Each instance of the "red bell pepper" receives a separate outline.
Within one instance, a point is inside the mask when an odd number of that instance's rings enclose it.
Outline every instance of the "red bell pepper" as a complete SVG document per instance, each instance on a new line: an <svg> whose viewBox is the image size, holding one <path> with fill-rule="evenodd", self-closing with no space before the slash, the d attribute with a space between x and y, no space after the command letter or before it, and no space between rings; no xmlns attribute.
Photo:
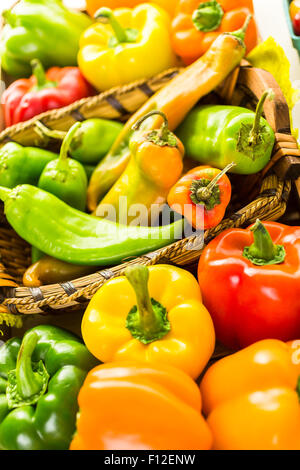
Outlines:
<svg viewBox="0 0 300 470"><path fill-rule="evenodd" d="M19 122L25 121L37 115L52 109L57 109L68 105L80 99L93 95L93 90L91 86L82 75L78 67L63 67L65 68L54 67L50 68L46 73L38 60L32 61L33 75L28 79L20 79L13 82L4 92L1 98L1 104L3 105L5 121L6 126L10 126Z"/></svg>
<svg viewBox="0 0 300 470"><path fill-rule="evenodd" d="M200 259L198 270L198 278L203 297L203 302L213 318L217 339L227 347L234 350L243 348L260 340L272 338L284 341L294 340L300 337L300 227L290 227L274 222L267 222L263 224L259 221L249 229L230 229L224 232L207 245Z"/></svg>

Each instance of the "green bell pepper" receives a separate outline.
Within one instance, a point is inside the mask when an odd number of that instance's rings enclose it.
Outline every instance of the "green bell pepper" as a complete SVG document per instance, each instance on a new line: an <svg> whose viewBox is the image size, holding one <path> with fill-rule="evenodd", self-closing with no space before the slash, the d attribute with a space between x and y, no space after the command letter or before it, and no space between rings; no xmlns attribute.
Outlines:
<svg viewBox="0 0 300 470"><path fill-rule="evenodd" d="M76 66L79 47L79 39L83 31L92 24L92 20L87 14L68 10L63 4L61 0L21 0L11 10L7 10L2 14L6 23L2 31L0 42L0 61L3 68L7 73L15 77L23 77L31 75L30 61L38 58L46 69L52 66Z"/></svg>
<svg viewBox="0 0 300 470"><path fill-rule="evenodd" d="M96 359L91 355L83 343L71 333L54 326L41 325L33 328L24 335L23 340L16 338L10 339L0 349L0 450L67 450L75 430L76 415L78 411L77 396L87 374L97 363Z"/></svg>
<svg viewBox="0 0 300 470"><path fill-rule="evenodd" d="M68 158L68 153L70 145L75 134L81 126L81 123L77 123L72 126L64 139L62 144L59 158L53 160L46 165L39 179L38 187L54 195L71 206L81 211L84 211L86 207L87 191L88 179L84 168L81 163L71 158Z"/></svg>
<svg viewBox="0 0 300 470"><path fill-rule="evenodd" d="M233 173L247 175L258 173L265 167L270 160L275 141L275 135L273 130L266 120L262 117L264 103L267 97L272 97L272 91L266 91L259 102L255 113L245 108L234 106L211 105L199 106L193 109L176 131L176 134L184 144L187 156L204 165L212 166L222 170L232 162L236 165L229 171Z"/></svg>

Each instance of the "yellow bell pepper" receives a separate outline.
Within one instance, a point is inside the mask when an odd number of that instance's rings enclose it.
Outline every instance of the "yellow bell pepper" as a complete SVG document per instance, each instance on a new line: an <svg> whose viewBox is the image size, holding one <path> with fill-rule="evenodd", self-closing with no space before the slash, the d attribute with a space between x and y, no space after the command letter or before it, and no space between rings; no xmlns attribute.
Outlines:
<svg viewBox="0 0 300 470"><path fill-rule="evenodd" d="M142 4L132 9L124 8L113 10L103 7L96 12L95 17L98 21L86 30L82 35L80 41L80 49L78 55L78 63L82 73L86 78L97 90L102 91L143 78L149 78L175 65L176 57L171 45L171 38L170 34L171 24L170 18L166 11L157 6L150 4Z"/></svg>
<svg viewBox="0 0 300 470"><path fill-rule="evenodd" d="M153 365L167 364L182 370L195 379L199 377L212 355L215 347L215 335L212 320L208 312L202 303L201 293L196 280L192 274L180 268L166 265L159 265L154 267L136 266L129 267L125 271L125 275L109 281L95 294L83 316L82 325L82 335L85 343L92 354L104 363L115 361L132 361L147 362Z"/></svg>

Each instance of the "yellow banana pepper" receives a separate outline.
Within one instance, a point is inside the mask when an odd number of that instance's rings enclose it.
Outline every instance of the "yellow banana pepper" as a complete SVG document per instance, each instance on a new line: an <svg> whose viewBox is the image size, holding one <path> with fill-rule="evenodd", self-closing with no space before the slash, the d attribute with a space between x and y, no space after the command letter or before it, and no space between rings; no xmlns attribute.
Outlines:
<svg viewBox="0 0 300 470"><path fill-rule="evenodd" d="M86 78L97 90L102 91L143 78L149 78L175 65L176 58L171 45L170 33L171 23L170 18L166 11L157 6L150 4L142 4L132 9L124 8L113 10L103 7L96 12L95 17L98 21L86 30L82 35L80 41L80 49L78 55L78 63L82 73Z"/></svg>
<svg viewBox="0 0 300 470"><path fill-rule="evenodd" d="M132 361L146 362L157 365L167 364L182 370L196 380L207 364L213 353L215 344L215 335L212 320L208 312L202 303L201 293L197 281L191 273L180 268L166 265L159 265L148 268L144 266L133 266L125 269L125 275L109 281L95 294L83 316L82 325L82 334L85 344L93 355L104 363L115 361Z"/></svg>

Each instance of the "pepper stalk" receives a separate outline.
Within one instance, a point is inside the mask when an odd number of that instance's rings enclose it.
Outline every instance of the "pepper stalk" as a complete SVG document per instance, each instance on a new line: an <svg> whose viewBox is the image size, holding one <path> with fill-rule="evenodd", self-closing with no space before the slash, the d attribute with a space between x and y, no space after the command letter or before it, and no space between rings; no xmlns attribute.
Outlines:
<svg viewBox="0 0 300 470"><path fill-rule="evenodd" d="M245 247L243 254L243 256L254 264L254 265L263 266L279 264L283 263L285 261L286 253L284 246L274 244L272 239L268 231L259 219L251 229L253 233L254 239L254 243L249 247Z"/></svg>
<svg viewBox="0 0 300 470"><path fill-rule="evenodd" d="M36 85L32 87L31 91L35 91L42 90L46 88L53 88L57 86L57 83L53 81L47 80L46 73L42 64L40 60L38 59L35 59L31 60L30 64L32 68L33 75L35 76L37 84Z"/></svg>
<svg viewBox="0 0 300 470"><path fill-rule="evenodd" d="M115 47L120 44L125 43L135 42L138 36L139 32L138 30L131 28L123 28L111 9L106 7L102 7L95 12L94 18L99 21L105 24L109 24L114 32L114 36L111 37L109 41L109 47Z"/></svg>
<svg viewBox="0 0 300 470"><path fill-rule="evenodd" d="M151 142L157 145L161 146L178 147L178 142L175 136L169 129L169 125L168 120L166 116L162 111L155 110L148 113L137 121L132 128L135 131L139 131L141 127L145 120L153 116L160 115L163 119L163 123L160 129L156 129L147 134L146 139Z"/></svg>

